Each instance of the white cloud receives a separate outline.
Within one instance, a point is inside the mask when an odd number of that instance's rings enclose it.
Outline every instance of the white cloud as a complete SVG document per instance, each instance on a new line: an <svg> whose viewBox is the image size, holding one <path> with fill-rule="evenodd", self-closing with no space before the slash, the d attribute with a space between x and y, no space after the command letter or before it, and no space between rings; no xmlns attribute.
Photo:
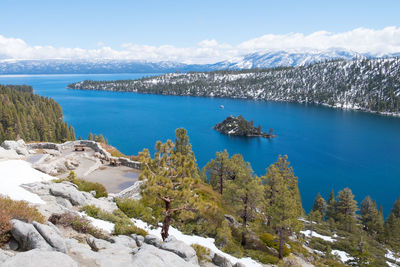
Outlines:
<svg viewBox="0 0 400 267"><path fill-rule="evenodd" d="M147 45L141 45L130 43L122 44L120 49L116 49L106 46L101 42L98 43L98 48L90 49L73 48L46 46L31 46L21 39L15 38L8 38L0 35L0 59L47 59L52 58L85 59L101 58L106 59L127 59L153 61L176 61L188 63L211 63L255 52L276 50L311 49L323 50L334 47L342 48L362 53L382 54L400 52L400 28L392 26L377 30L364 28L358 28L350 31L339 33L333 33L325 31L320 31L305 35L301 33L277 34L268 34L246 41L234 46L226 43L220 43L214 39L201 41L196 46L190 47L178 47L170 45L153 46Z"/></svg>

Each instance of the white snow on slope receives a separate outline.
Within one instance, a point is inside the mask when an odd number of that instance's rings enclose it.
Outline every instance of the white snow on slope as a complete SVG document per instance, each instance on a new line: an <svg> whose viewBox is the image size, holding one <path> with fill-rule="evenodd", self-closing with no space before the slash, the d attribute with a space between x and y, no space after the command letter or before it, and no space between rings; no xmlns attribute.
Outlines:
<svg viewBox="0 0 400 267"><path fill-rule="evenodd" d="M385 257L395 262L397 264L392 266L399 266L400 264L400 253L397 254L397 255L393 252L389 250L387 250L387 254L386 252Z"/></svg>
<svg viewBox="0 0 400 267"><path fill-rule="evenodd" d="M227 258L234 264L237 262L243 263L248 267L259 267L263 266L250 258L243 258L239 259L221 251L215 246L213 238L206 238L194 235L186 235L181 232L174 227L170 226L169 230L169 234L173 236L177 239L182 241L188 245L197 244L201 245L208 248L215 253L217 253ZM161 229L160 227L153 229L146 223L144 221L137 219L133 219L133 221L136 226L146 230L150 234L160 237L161 235Z"/></svg>
<svg viewBox="0 0 400 267"><path fill-rule="evenodd" d="M330 242L334 242L337 241L333 238L332 237L319 234L317 232L309 230L305 230L307 231L299 231L307 237L315 237L320 238L326 241Z"/></svg>
<svg viewBox="0 0 400 267"><path fill-rule="evenodd" d="M6 161L0 161L0 194L8 196L12 199L17 200L24 200L32 203L45 204L45 203L39 196L28 191L19 186L23 184L31 183L41 181L47 181L55 178L32 168L31 164L25 161L21 160L8 160Z"/></svg>
<svg viewBox="0 0 400 267"><path fill-rule="evenodd" d="M116 224L106 221L102 220L88 216L85 212L81 212L80 215L88 219L94 227L98 228L102 230L107 233L111 234L113 232L115 225Z"/></svg>
<svg viewBox="0 0 400 267"><path fill-rule="evenodd" d="M339 256L340 260L344 263L345 263L349 260L353 260L354 258L352 257L347 253L343 251L337 250L332 250L332 254L335 255Z"/></svg>

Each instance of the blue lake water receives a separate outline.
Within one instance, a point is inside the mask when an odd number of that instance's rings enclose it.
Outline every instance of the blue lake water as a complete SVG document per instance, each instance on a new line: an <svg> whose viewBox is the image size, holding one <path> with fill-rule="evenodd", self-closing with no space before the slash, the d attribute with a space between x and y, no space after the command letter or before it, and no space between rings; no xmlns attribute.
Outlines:
<svg viewBox="0 0 400 267"><path fill-rule="evenodd" d="M227 149L230 154L241 153L251 164L257 174L262 175L267 167L276 160L279 154L287 154L296 174L299 178L299 185L305 209L310 210L315 196L319 191L327 199L331 188L337 191L350 186L359 202L367 195L377 200L378 205L383 205L386 217L394 202L400 195L400 118L389 117L353 111L346 111L318 106L297 104L228 99L150 95L112 92L66 90L66 84L86 79L101 80L130 79L140 77L144 74L112 74L110 75L52 75L30 76L0 76L0 84L28 84L34 87L35 93L53 98L62 106L66 121L74 126L77 136L87 137L89 132L101 133L108 138L109 142L127 154L136 154L146 147L152 150L156 141L174 137L174 130L179 127L187 128L200 168L214 156L216 151ZM278 136L274 139L228 137L217 132L211 128L230 114L241 115L267 130L272 127ZM225 109L220 109L220 105L224 105Z"/></svg>

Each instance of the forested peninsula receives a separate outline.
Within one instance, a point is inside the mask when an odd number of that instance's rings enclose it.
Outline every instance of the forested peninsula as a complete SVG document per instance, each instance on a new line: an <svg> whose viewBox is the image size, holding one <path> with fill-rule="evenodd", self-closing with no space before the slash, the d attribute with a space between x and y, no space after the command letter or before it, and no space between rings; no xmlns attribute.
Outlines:
<svg viewBox="0 0 400 267"><path fill-rule="evenodd" d="M363 59L348 61L333 61L323 62L297 67L282 67L266 69L256 69L232 71L173 73L134 80L100 81L83 81L71 84L67 87L71 89L116 91L171 95L219 97L238 98L259 100L280 101L319 104L333 107L366 111L390 115L400 115L400 59L396 57L383 59Z"/></svg>
<svg viewBox="0 0 400 267"><path fill-rule="evenodd" d="M23 85L0 85L0 97L1 101L0 110L0 142L6 140L23 139L26 141L39 141L62 142L69 140L75 140L75 136L74 129L69 125L63 121L63 114L60 105L50 98L44 97L34 94L31 86Z"/></svg>

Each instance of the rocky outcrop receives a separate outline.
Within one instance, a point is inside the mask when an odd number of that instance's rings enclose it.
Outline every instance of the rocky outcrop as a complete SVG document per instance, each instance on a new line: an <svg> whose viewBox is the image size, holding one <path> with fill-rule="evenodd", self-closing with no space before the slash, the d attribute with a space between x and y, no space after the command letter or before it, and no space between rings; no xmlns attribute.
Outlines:
<svg viewBox="0 0 400 267"><path fill-rule="evenodd" d="M162 240L158 237L154 235L150 235L152 234L145 236L144 241L144 243L155 246L156 247L160 247L162 243Z"/></svg>
<svg viewBox="0 0 400 267"><path fill-rule="evenodd" d="M144 245L136 250L133 257L132 266L141 266L164 267L191 267L198 266L196 263L196 265L186 261L182 258L175 254L164 250L158 249L156 247L149 245Z"/></svg>
<svg viewBox="0 0 400 267"><path fill-rule="evenodd" d="M145 181L140 180L138 181L137 181L131 186L125 189L117 194L115 194L115 197L120 198L128 198L132 199L137 200L141 199L141 188Z"/></svg>
<svg viewBox="0 0 400 267"><path fill-rule="evenodd" d="M1 264L2 267L17 267L15 266L24 267L33 266L48 267L52 267L56 266L63 267L78 267L78 265L72 258L65 254L59 252L53 251L44 251L37 249L19 253L12 257L10 257Z"/></svg>
<svg viewBox="0 0 400 267"><path fill-rule="evenodd" d="M59 232L58 232L52 227L35 222L32 223L35 228L39 233L51 247L60 252L65 253L67 252L66 247L65 241L64 240L61 236Z"/></svg>
<svg viewBox="0 0 400 267"><path fill-rule="evenodd" d="M110 198L95 198L92 194L78 190L76 185L66 181L60 183L46 182L40 182L23 185L23 188L40 196L46 203L46 205L41 205L37 207L41 213L48 217L54 213L58 213L71 212L72 206L78 206L93 205L108 212L112 212L117 209L115 202Z"/></svg>
<svg viewBox="0 0 400 267"><path fill-rule="evenodd" d="M50 193L54 196L58 196L69 200L73 205L77 205L81 206L85 204L86 199L83 194L82 192L78 191L74 185L69 183L63 183L54 183L50 185Z"/></svg>
<svg viewBox="0 0 400 267"><path fill-rule="evenodd" d="M219 254L215 253L213 258L212 261L214 264L220 267L233 267L233 265L228 259L223 256Z"/></svg>
<svg viewBox="0 0 400 267"><path fill-rule="evenodd" d="M34 249L47 250L52 250L52 248L47 242L44 238L36 229L33 225L17 220L11 220L12 228L11 233L14 238L19 244L19 250L26 251Z"/></svg>
<svg viewBox="0 0 400 267"><path fill-rule="evenodd" d="M24 140L21 139L17 141L7 140L2 142L1 147L2 147L7 150L13 150L19 155L25 156L29 155L29 152L25 143Z"/></svg>
<svg viewBox="0 0 400 267"><path fill-rule="evenodd" d="M194 264L198 264L198 260L197 257L196 252L193 248L182 241L178 240L173 236L169 236L168 238L164 240L160 247L161 249L169 251L175 253L186 261L191 263Z"/></svg>

